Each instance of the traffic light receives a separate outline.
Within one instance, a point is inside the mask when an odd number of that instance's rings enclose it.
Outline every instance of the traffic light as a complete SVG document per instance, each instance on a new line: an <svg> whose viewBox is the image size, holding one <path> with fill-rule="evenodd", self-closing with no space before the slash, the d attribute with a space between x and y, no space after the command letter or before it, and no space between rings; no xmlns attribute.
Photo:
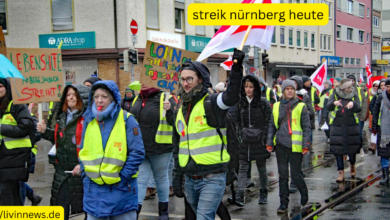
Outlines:
<svg viewBox="0 0 390 220"><path fill-rule="evenodd" d="M120 66L118 67L126 72L129 72L129 50L124 50L123 52L119 53L119 55L121 58L120 57L119 62L123 63L123 66Z"/></svg>
<svg viewBox="0 0 390 220"><path fill-rule="evenodd" d="M268 54L264 53L262 53L262 59L261 57L262 61L262 65L264 65L265 66L269 61L267 57L268 57Z"/></svg>
<svg viewBox="0 0 390 220"><path fill-rule="evenodd" d="M129 52L129 62L135 65L138 64L138 50L136 49L130 49Z"/></svg>

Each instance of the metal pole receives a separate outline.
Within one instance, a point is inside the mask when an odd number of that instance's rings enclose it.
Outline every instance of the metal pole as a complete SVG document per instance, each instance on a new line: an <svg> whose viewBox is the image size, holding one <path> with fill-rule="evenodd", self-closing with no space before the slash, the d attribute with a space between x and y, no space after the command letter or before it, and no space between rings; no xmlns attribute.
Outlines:
<svg viewBox="0 0 390 220"><path fill-rule="evenodd" d="M259 68L259 48L256 46L254 46L254 66L256 70L259 70L260 66Z"/></svg>
<svg viewBox="0 0 390 220"><path fill-rule="evenodd" d="M334 66L334 61L333 63L333 78L337 77L336 76Z"/></svg>
<svg viewBox="0 0 390 220"><path fill-rule="evenodd" d="M131 81L134 82L134 65L132 62L131 67ZM135 50L135 44L133 41L133 47ZM138 57L137 58L138 60Z"/></svg>

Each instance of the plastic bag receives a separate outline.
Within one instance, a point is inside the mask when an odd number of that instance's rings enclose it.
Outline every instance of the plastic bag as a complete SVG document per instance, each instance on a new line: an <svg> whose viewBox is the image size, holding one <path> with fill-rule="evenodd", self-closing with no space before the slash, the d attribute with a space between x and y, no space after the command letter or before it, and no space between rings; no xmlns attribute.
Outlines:
<svg viewBox="0 0 390 220"><path fill-rule="evenodd" d="M56 145L54 144L48 153L49 156L55 156L56 154Z"/></svg>
<svg viewBox="0 0 390 220"><path fill-rule="evenodd" d="M328 130L329 128L326 122L325 122L321 128L321 130Z"/></svg>
<svg viewBox="0 0 390 220"><path fill-rule="evenodd" d="M377 142L377 135L375 134L371 134L371 143L372 143L376 144Z"/></svg>

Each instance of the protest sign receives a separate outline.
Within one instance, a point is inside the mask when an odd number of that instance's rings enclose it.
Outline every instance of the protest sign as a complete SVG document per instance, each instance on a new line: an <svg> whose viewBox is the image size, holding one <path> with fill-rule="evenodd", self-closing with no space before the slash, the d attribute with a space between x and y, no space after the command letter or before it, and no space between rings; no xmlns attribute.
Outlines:
<svg viewBox="0 0 390 220"><path fill-rule="evenodd" d="M143 84L160 89L166 91L170 93L177 93L178 89L180 76L179 71L183 63L187 60L195 61L199 54L197 53L188 51L151 41L147 41L147 42L143 64L143 68L141 73L140 82ZM207 63L207 59L201 61L205 64Z"/></svg>
<svg viewBox="0 0 390 220"><path fill-rule="evenodd" d="M4 54L2 55L7 56L6 49L5 37L1 26L0 27L0 54Z"/></svg>
<svg viewBox="0 0 390 220"><path fill-rule="evenodd" d="M59 101L62 94L63 86L62 56L60 49L41 49L19 48L7 48L7 52L8 58L26 79L10 79L11 83L13 100L13 104L34 103L38 103L55 101Z"/></svg>

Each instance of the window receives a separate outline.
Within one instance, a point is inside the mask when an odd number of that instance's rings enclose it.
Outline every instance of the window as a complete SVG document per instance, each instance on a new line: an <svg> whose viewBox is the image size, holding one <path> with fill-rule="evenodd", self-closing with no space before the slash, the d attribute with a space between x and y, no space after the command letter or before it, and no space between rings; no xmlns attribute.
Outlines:
<svg viewBox="0 0 390 220"><path fill-rule="evenodd" d="M293 46L293 29L289 29L289 46Z"/></svg>
<svg viewBox="0 0 390 220"><path fill-rule="evenodd" d="M360 59L356 58L356 65L360 65Z"/></svg>
<svg viewBox="0 0 390 220"><path fill-rule="evenodd" d="M308 3L308 1L306 0L304 0L304 3Z"/></svg>
<svg viewBox="0 0 390 220"><path fill-rule="evenodd" d="M292 0L289 0L289 3L292 3Z"/></svg>
<svg viewBox="0 0 390 220"><path fill-rule="evenodd" d="M52 10L52 26L54 31L73 30L73 1L71 0L52 0L51 8Z"/></svg>
<svg viewBox="0 0 390 220"><path fill-rule="evenodd" d="M300 0L296 0L296 3L300 3Z"/></svg>
<svg viewBox="0 0 390 220"><path fill-rule="evenodd" d="M342 57L340 57L340 65L343 65L343 62L344 58Z"/></svg>
<svg viewBox="0 0 390 220"><path fill-rule="evenodd" d="M326 50L327 46L327 35L324 35L323 38L323 50Z"/></svg>
<svg viewBox="0 0 390 220"><path fill-rule="evenodd" d="M353 1L352 0L348 0L347 5L348 3L347 8L347 12L351 14L353 14Z"/></svg>
<svg viewBox="0 0 390 220"><path fill-rule="evenodd" d="M155 29L159 29L159 15L158 4L158 0L146 0L146 24L147 28Z"/></svg>
<svg viewBox="0 0 390 220"><path fill-rule="evenodd" d="M341 0L337 0L337 5L336 5L338 10L341 10Z"/></svg>
<svg viewBox="0 0 390 220"><path fill-rule="evenodd" d="M6 15L5 0L0 0L0 26L2 26L3 31L6 32L7 28Z"/></svg>
<svg viewBox="0 0 390 220"><path fill-rule="evenodd" d="M367 33L367 43L369 43L369 33Z"/></svg>
<svg viewBox="0 0 390 220"><path fill-rule="evenodd" d="M285 33L284 32L285 28L284 27L280 27L280 43L281 45L285 45Z"/></svg>
<svg viewBox="0 0 390 220"><path fill-rule="evenodd" d="M364 43L364 31L359 30L359 43Z"/></svg>
<svg viewBox="0 0 390 220"><path fill-rule="evenodd" d="M184 30L184 9L185 7L183 2L179 1L175 1L175 31L182 32L184 32L185 28Z"/></svg>
<svg viewBox="0 0 390 220"><path fill-rule="evenodd" d="M349 58L346 57L345 60L345 65L349 65Z"/></svg>
<svg viewBox="0 0 390 220"><path fill-rule="evenodd" d="M373 42L373 52L379 52L380 51L379 48L379 43L377 42Z"/></svg>
<svg viewBox="0 0 390 220"><path fill-rule="evenodd" d="M308 32L304 32L304 47L307 48L308 48Z"/></svg>
<svg viewBox="0 0 390 220"><path fill-rule="evenodd" d="M351 60L351 65L355 65L355 58L351 58L351 59L350 62Z"/></svg>
<svg viewBox="0 0 390 220"><path fill-rule="evenodd" d="M274 44L276 44L276 28L274 27L272 39L271 43Z"/></svg>
<svg viewBox="0 0 390 220"><path fill-rule="evenodd" d="M321 45L323 45L322 40L323 34L320 34L320 49L321 51L323 46Z"/></svg>
<svg viewBox="0 0 390 220"><path fill-rule="evenodd" d="M331 36L328 36L328 51L331 51Z"/></svg>
<svg viewBox="0 0 390 220"><path fill-rule="evenodd" d="M332 13L331 6L331 2L329 2L327 3L329 7L328 6L329 10L329 18L332 18L331 14L332 15L331 11Z"/></svg>
<svg viewBox="0 0 390 220"><path fill-rule="evenodd" d="M367 18L371 17L370 16L370 10L368 6L367 8Z"/></svg>
<svg viewBox="0 0 390 220"><path fill-rule="evenodd" d="M195 27L196 35L205 35L205 26L197 26Z"/></svg>
<svg viewBox="0 0 390 220"><path fill-rule="evenodd" d="M360 17L364 17L364 5L363 4L359 4L359 15Z"/></svg>
<svg viewBox="0 0 390 220"><path fill-rule="evenodd" d="M348 41L352 41L353 39L353 29L351 28L347 28L347 39Z"/></svg>
<svg viewBox="0 0 390 220"><path fill-rule="evenodd" d="M280 0L280 3L284 3L284 0Z"/></svg>
<svg viewBox="0 0 390 220"><path fill-rule="evenodd" d="M341 26L339 25L337 25L337 30L336 35L337 39L340 39L341 35Z"/></svg>
<svg viewBox="0 0 390 220"><path fill-rule="evenodd" d="M374 15L373 18L373 26L378 27L379 27L379 17L378 17Z"/></svg>
<svg viewBox="0 0 390 220"><path fill-rule="evenodd" d="M301 32L299 29L297 32L297 47L301 47Z"/></svg>
<svg viewBox="0 0 390 220"><path fill-rule="evenodd" d="M311 36L311 48L314 49L315 49L315 33L312 33Z"/></svg>

